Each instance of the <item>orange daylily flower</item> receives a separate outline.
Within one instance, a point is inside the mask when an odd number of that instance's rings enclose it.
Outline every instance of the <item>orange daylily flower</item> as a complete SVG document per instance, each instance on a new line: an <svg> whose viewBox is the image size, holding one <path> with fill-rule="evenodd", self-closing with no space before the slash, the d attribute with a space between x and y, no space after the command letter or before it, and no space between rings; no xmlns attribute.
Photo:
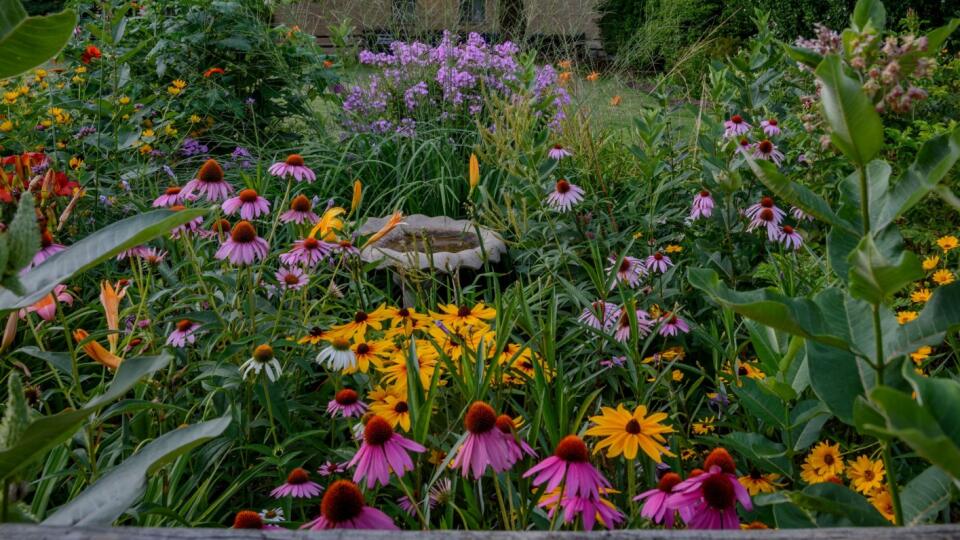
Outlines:
<svg viewBox="0 0 960 540"><path fill-rule="evenodd" d="M78 343L82 343L81 346L86 354L99 363L111 369L116 370L123 360L100 345L97 341L93 340L83 343L90 335L83 329L78 329L73 331L73 337Z"/></svg>
<svg viewBox="0 0 960 540"><path fill-rule="evenodd" d="M360 204L362 197L362 184L360 180L356 179L353 186L353 192L351 204L351 214L356 211Z"/></svg>
<svg viewBox="0 0 960 540"><path fill-rule="evenodd" d="M395 211L390 217L386 224L382 228L369 238L367 240L363 245L366 246L374 243L394 229L397 225L401 224L401 220L403 219L403 215L401 211Z"/></svg>
<svg viewBox="0 0 960 540"><path fill-rule="evenodd" d="M101 282L100 302L103 305L108 328L110 332L107 337L110 345L110 353L115 352L117 343L119 326L119 303L124 298L128 284L125 280L119 280L115 286L105 280Z"/></svg>

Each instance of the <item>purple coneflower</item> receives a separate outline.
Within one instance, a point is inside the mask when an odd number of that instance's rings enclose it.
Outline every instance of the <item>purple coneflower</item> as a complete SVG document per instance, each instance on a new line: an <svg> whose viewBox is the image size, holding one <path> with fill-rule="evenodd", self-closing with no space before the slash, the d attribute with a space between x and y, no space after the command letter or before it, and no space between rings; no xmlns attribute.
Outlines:
<svg viewBox="0 0 960 540"><path fill-rule="evenodd" d="M296 266L292 267L283 267L276 272L275 276L279 283L281 288L288 290L298 290L305 286L309 282L309 278L301 268Z"/></svg>
<svg viewBox="0 0 960 540"><path fill-rule="evenodd" d="M66 249L65 245L55 243L51 234L48 230L44 229L41 234L41 249L35 254L27 268L31 269L41 264L48 258L54 254L62 251Z"/></svg>
<svg viewBox="0 0 960 540"><path fill-rule="evenodd" d="M695 195L691 208L690 219L695 220L701 218L701 217L708 218L712 215L712 211L715 205L710 192L706 190L702 190Z"/></svg>
<svg viewBox="0 0 960 540"><path fill-rule="evenodd" d="M287 177L293 177L297 182L306 181L311 184L316 179L316 175L310 168L306 167L303 157L298 154L289 154L285 161L275 163L269 167L268 171L271 175L282 178Z"/></svg>
<svg viewBox="0 0 960 540"><path fill-rule="evenodd" d="M566 157L570 157L574 154L566 149L560 144L554 144L548 152L548 158L558 161Z"/></svg>
<svg viewBox="0 0 960 540"><path fill-rule="evenodd" d="M167 337L166 344L175 347L182 348L189 344L195 343L196 337L196 333L202 325L187 319L182 319L176 323L174 331Z"/></svg>
<svg viewBox="0 0 960 540"><path fill-rule="evenodd" d="M340 240L340 241L330 244L331 248L331 253L339 254L341 257L346 258L359 256L360 252L358 248L349 240Z"/></svg>
<svg viewBox="0 0 960 540"><path fill-rule="evenodd" d="M251 220L263 215L269 214L270 208L270 202L258 194L256 190L252 189L244 189L239 192L237 196L226 200L222 205L222 209L226 215L231 215L239 211L240 217L245 220Z"/></svg>
<svg viewBox="0 0 960 540"><path fill-rule="evenodd" d="M606 269L606 273L610 273L616 268L616 279L611 287L615 287L617 283L624 284L631 288L638 286L642 277L646 274L646 268L642 259L628 256L624 256L619 266L613 266ZM609 260L613 265L616 265L617 257L610 257Z"/></svg>
<svg viewBox="0 0 960 540"><path fill-rule="evenodd" d="M813 221L814 217L806 213L801 209L796 206L792 207L790 212L793 217L798 221Z"/></svg>
<svg viewBox="0 0 960 540"><path fill-rule="evenodd" d="M514 463L523 459L525 453L531 457L536 457L537 453L527 442L520 438L516 432L517 427L510 415L502 414L496 418L496 425L497 429L502 435L505 440L509 450L509 462Z"/></svg>
<svg viewBox="0 0 960 540"><path fill-rule="evenodd" d="M151 247L143 249L138 255L139 258L148 264L156 266L163 262L168 254L167 251Z"/></svg>
<svg viewBox="0 0 960 540"><path fill-rule="evenodd" d="M301 529L317 530L336 529L362 529L385 530L399 530L391 518L381 511L366 505L363 494L355 483L346 480L338 480L331 484L324 495L320 507L321 514L317 518L302 525Z"/></svg>
<svg viewBox="0 0 960 540"><path fill-rule="evenodd" d="M585 531L591 531L598 520L606 529L613 529L620 523L624 521L625 517L609 500L599 497L562 496L559 488L552 493L545 495L537 505L541 507L549 508L548 517L552 519L558 508L563 510L563 517L564 523L571 523L579 516ZM599 492L603 495L613 491L607 488L601 488Z"/></svg>
<svg viewBox="0 0 960 540"><path fill-rule="evenodd" d="M781 135L782 131L778 124L778 120L771 118L766 120L761 121L761 126L763 131L768 137L772 137Z"/></svg>
<svg viewBox="0 0 960 540"><path fill-rule="evenodd" d="M324 490L320 485L310 480L309 472L305 468L297 467L292 470L288 475L286 482L271 491L270 495L276 498L280 498L288 496L295 498L310 498L318 495Z"/></svg>
<svg viewBox="0 0 960 540"><path fill-rule="evenodd" d="M647 270L651 272L655 270L661 274L665 272L669 267L673 266L673 263L669 257L658 251L648 257L645 263Z"/></svg>
<svg viewBox="0 0 960 540"><path fill-rule="evenodd" d="M495 473L505 471L511 468L513 463L510 458L510 448L502 434L497 428L497 415L491 406L481 401L476 401L469 406L464 421L464 425L468 432L464 441L457 450L456 456L451 464L452 468L460 468L464 478L472 471L473 479L479 479L484 473L488 465Z"/></svg>
<svg viewBox="0 0 960 540"><path fill-rule="evenodd" d="M124 260L128 258L138 257L142 257L142 254L147 250L146 246L141 245L121 251L116 257L116 261L120 261Z"/></svg>
<svg viewBox="0 0 960 540"><path fill-rule="evenodd" d="M749 232L761 226L767 227L768 237L771 241L776 241L779 231L779 226L782 220L786 216L785 212L777 207L771 197L763 197L759 202L747 208L744 215L752 221L747 227L747 231Z"/></svg>
<svg viewBox="0 0 960 540"><path fill-rule="evenodd" d="M536 475L532 483L535 487L547 483L546 492L550 492L564 485L563 498L578 497L600 499L600 488L611 488L608 480L589 463L589 450L581 438L575 435L569 435L560 440L553 455L545 459L524 473L524 478Z"/></svg>
<svg viewBox="0 0 960 540"><path fill-rule="evenodd" d="M749 141L749 140L745 138L741 138L738 143L736 151L745 155L749 153L753 146Z"/></svg>
<svg viewBox="0 0 960 540"><path fill-rule="evenodd" d="M288 223L292 222L298 224L309 223L314 224L320 219L312 210L312 204L309 198L301 194L293 198L289 210L280 215L280 221L284 223Z"/></svg>
<svg viewBox="0 0 960 540"><path fill-rule="evenodd" d="M799 249L803 242L802 236L790 225L785 225L780 229L779 240L786 248L795 250Z"/></svg>
<svg viewBox="0 0 960 540"><path fill-rule="evenodd" d="M282 527L270 524L264 519L263 515L252 510L241 510L236 514L232 528L237 529L282 530Z"/></svg>
<svg viewBox="0 0 960 540"><path fill-rule="evenodd" d="M572 207L582 201L584 192L579 186L569 183L567 180L561 179L556 182L554 191L550 192L546 199L546 203L552 208L561 212L569 211Z"/></svg>
<svg viewBox="0 0 960 540"><path fill-rule="evenodd" d="M756 145L753 157L760 159L773 161L776 165L780 165L784 158L784 154L778 150L776 146L770 140L766 140L761 141Z"/></svg>
<svg viewBox="0 0 960 540"><path fill-rule="evenodd" d="M164 193L155 199L152 204L153 207L168 207L177 205L181 205L188 199L180 186L171 186L166 189Z"/></svg>
<svg viewBox="0 0 960 540"><path fill-rule="evenodd" d="M425 447L396 433L388 421L377 415L373 415L366 423L363 433L363 442L360 448L348 464L348 467L357 466L352 481L359 483L366 477L367 489L372 489L378 483L384 486L388 484L391 470L400 478L408 471L412 471L414 467L413 462L407 452L426 452Z"/></svg>
<svg viewBox="0 0 960 540"><path fill-rule="evenodd" d="M739 114L735 114L728 120L724 122L725 131L724 133L724 137L731 138L739 136L748 132L752 127Z"/></svg>
<svg viewBox="0 0 960 540"><path fill-rule="evenodd" d="M198 216L188 222L178 226L171 230L170 235L171 239L180 239L184 234L197 232L204 220L203 216ZM182 205L176 205L169 207L169 210L174 211L181 211L187 209Z"/></svg>
<svg viewBox="0 0 960 540"><path fill-rule="evenodd" d="M622 343L627 341L631 335L629 312L626 308L621 308L618 313L618 317L614 336L615 340ZM650 331L654 323L647 311L640 309L635 310L637 321L637 329L640 337L646 336Z"/></svg>
<svg viewBox="0 0 960 540"><path fill-rule="evenodd" d="M310 237L300 240L294 241L294 247L288 252L280 255L280 261L287 265L294 265L301 264L310 267L314 266L325 258L333 249L333 245Z"/></svg>
<svg viewBox="0 0 960 540"><path fill-rule="evenodd" d="M641 501L646 500L641 511L641 516L649 519L657 524L662 524L668 528L672 528L675 520L675 509L671 508L666 504L669 497L673 492L674 487L683 481L678 474L671 472L667 472L660 479L656 488L644 492L634 497L633 501Z"/></svg>
<svg viewBox="0 0 960 540"><path fill-rule="evenodd" d="M325 477L330 476L334 474L340 474L346 471L347 467L347 463L336 463L328 461L322 465L318 468L317 472L321 477Z"/></svg>
<svg viewBox="0 0 960 540"><path fill-rule="evenodd" d="M753 509L749 494L737 479L734 460L723 448L715 448L705 461L704 469L707 471L677 484L667 500L668 507L678 509L688 528L693 529L739 529L740 523L736 508L737 500L748 512Z"/></svg>
<svg viewBox="0 0 960 540"><path fill-rule="evenodd" d="M617 320L619 309L616 304L599 300L594 302L589 307L585 308L577 320L582 323L598 330L607 330L615 324Z"/></svg>
<svg viewBox="0 0 960 540"><path fill-rule="evenodd" d="M682 319L672 312L668 312L655 321L658 323L662 323L659 329L659 334L664 337L669 336L676 336L679 332L688 333L690 329L688 324Z"/></svg>
<svg viewBox="0 0 960 540"><path fill-rule="evenodd" d="M356 391L348 388L344 388L337 392L332 400L329 402L326 410L332 417L338 414L343 417L360 417L365 413L368 407L364 402L360 400Z"/></svg>
<svg viewBox="0 0 960 540"><path fill-rule="evenodd" d="M220 260L227 259L233 264L240 265L248 265L267 256L269 245L265 240L259 237L253 225L246 221L239 221L233 228L229 237L216 252L215 257Z"/></svg>
<svg viewBox="0 0 960 540"><path fill-rule="evenodd" d="M224 179L224 171L217 161L213 159L208 159L201 167L198 172L197 177L188 182L184 187L184 197L192 196L196 192L197 192L211 202L215 202L227 199L230 193L234 191L233 187Z"/></svg>

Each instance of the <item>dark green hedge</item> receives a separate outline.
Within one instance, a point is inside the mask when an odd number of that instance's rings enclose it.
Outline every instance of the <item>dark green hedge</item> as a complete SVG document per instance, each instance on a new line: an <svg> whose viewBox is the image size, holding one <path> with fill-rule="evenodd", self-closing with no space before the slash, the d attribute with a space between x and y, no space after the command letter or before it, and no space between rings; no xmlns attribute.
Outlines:
<svg viewBox="0 0 960 540"><path fill-rule="evenodd" d="M61 11L64 8L65 0L27 0L22 2L26 10L29 15L42 15Z"/></svg>
<svg viewBox="0 0 960 540"><path fill-rule="evenodd" d="M753 34L755 29L751 19L756 8L770 12L775 34L786 40L792 40L799 36L811 36L814 23L821 22L832 28L840 29L846 26L856 0L602 0L599 7L601 15L599 25L604 48L610 53L637 57L637 67L644 69L669 65L684 48L694 43L718 25L723 25L714 36L718 39L710 52L721 56L736 49L741 40ZM889 23L897 25L912 8L919 17L922 27L927 28L941 25L953 17L960 17L960 0L899 0L885 2ZM643 49L638 55L636 48Z"/></svg>

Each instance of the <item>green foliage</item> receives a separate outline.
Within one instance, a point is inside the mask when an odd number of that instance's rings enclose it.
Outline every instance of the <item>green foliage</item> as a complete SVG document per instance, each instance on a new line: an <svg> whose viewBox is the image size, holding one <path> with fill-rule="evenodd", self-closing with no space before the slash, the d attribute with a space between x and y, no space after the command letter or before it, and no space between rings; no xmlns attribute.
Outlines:
<svg viewBox="0 0 960 540"><path fill-rule="evenodd" d="M6 449L15 446L19 441L29 422L28 411L21 379L19 373L11 373L8 379L8 395L2 418L0 422L0 448Z"/></svg>
<svg viewBox="0 0 960 540"><path fill-rule="evenodd" d="M44 63L60 51L72 34L77 18L73 10L66 10L58 14L46 16L29 16L19 0L0 0L0 79L12 77Z"/></svg>
<svg viewBox="0 0 960 540"><path fill-rule="evenodd" d="M20 278L20 271L26 267L40 248L40 235L35 222L34 200L32 194L28 193L21 197L19 205L7 231L0 233L0 288L8 290L16 294L25 294Z"/></svg>

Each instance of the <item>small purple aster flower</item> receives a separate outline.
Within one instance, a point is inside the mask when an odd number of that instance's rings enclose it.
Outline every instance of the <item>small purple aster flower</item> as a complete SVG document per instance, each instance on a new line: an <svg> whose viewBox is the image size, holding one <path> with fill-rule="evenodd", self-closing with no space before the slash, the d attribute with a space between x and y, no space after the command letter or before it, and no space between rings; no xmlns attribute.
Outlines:
<svg viewBox="0 0 960 540"><path fill-rule="evenodd" d="M316 175L310 168L306 167L303 157L298 154L290 154L284 162L278 162L271 165L268 171L271 175L282 178L287 177L292 177L298 182L304 181L311 183L316 180Z"/></svg>
<svg viewBox="0 0 960 540"><path fill-rule="evenodd" d="M267 256L269 248L267 241L257 236L255 227L247 221L239 221L233 228L229 237L216 252L215 257L220 260L227 259L234 265L248 265Z"/></svg>
<svg viewBox="0 0 960 540"><path fill-rule="evenodd" d="M256 190L252 189L244 189L239 192L237 196L226 200L222 205L222 209L226 215L231 215L239 211L240 217L245 220L251 220L263 215L269 214L270 208L270 202L258 194Z"/></svg>
<svg viewBox="0 0 960 540"><path fill-rule="evenodd" d="M561 212L567 212L575 205L582 201L584 192L579 186L572 184L562 179L556 182L555 190L548 195L546 202L550 207Z"/></svg>

